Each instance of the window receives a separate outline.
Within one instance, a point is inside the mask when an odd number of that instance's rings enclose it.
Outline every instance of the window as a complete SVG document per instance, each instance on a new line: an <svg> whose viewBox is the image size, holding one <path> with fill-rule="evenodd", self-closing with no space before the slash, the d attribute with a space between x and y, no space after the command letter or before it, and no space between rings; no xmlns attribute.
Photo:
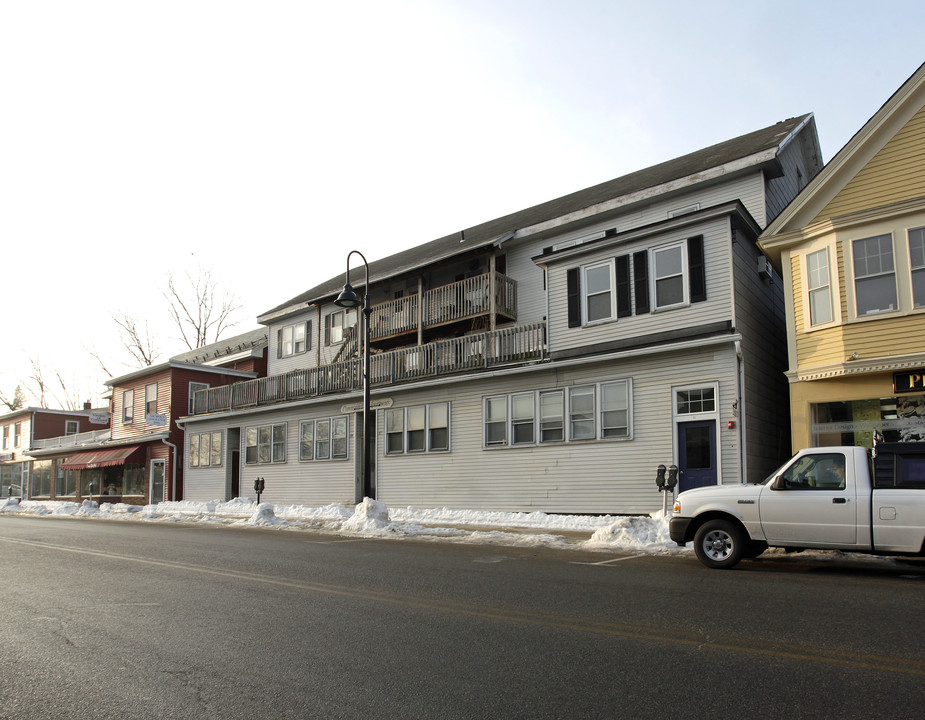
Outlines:
<svg viewBox="0 0 925 720"><path fill-rule="evenodd" d="M134 392L133 390L128 390L122 392L122 420L123 424L131 424L133 421L133 414Z"/></svg>
<svg viewBox="0 0 925 720"><path fill-rule="evenodd" d="M807 280L810 320L810 325L817 325L831 322L833 318L833 313L830 280L828 249L824 249L807 255Z"/></svg>
<svg viewBox="0 0 925 720"><path fill-rule="evenodd" d="M486 398L484 402L484 443L486 447L508 445L507 438L511 438L510 446L620 438L631 438L631 417L630 380L621 380L573 388L521 393ZM539 437L536 433L537 413L539 414ZM568 408L568 421L566 424L566 408Z"/></svg>
<svg viewBox="0 0 925 720"><path fill-rule="evenodd" d="M189 382L189 414L193 414L195 406L195 394L200 391L209 389L210 385L208 383L196 382ZM203 406L203 410L208 409Z"/></svg>
<svg viewBox="0 0 925 720"><path fill-rule="evenodd" d="M916 308L925 307L925 228L917 228L909 231L909 246L913 303Z"/></svg>
<svg viewBox="0 0 925 720"><path fill-rule="evenodd" d="M75 435L79 433L79 421L75 420L68 420L65 424L65 436Z"/></svg>
<svg viewBox="0 0 925 720"><path fill-rule="evenodd" d="M686 262L686 246L682 243L670 246L652 250L652 273L655 292L655 309L683 304L687 302L687 289L685 279L684 269Z"/></svg>
<svg viewBox="0 0 925 720"><path fill-rule="evenodd" d="M348 455L347 451L348 443L348 416L337 416L335 417L304 421L300 422L300 461L305 461L335 459L346 459Z"/></svg>
<svg viewBox="0 0 925 720"><path fill-rule="evenodd" d="M878 236L853 241L852 246L854 265L855 293L857 315L862 316L897 309L897 295L894 271L894 264L891 234Z"/></svg>
<svg viewBox="0 0 925 720"><path fill-rule="evenodd" d="M386 412L386 454L419 453L449 450L449 403L443 402L404 408L391 409Z"/></svg>
<svg viewBox="0 0 925 720"><path fill-rule="evenodd" d="M7 424L2 429L2 448L5 450L9 450L9 444L10 438L9 434L10 428Z"/></svg>
<svg viewBox="0 0 925 720"><path fill-rule="evenodd" d="M629 408L628 383L626 380L601 385L600 420L601 438L628 437L629 431Z"/></svg>
<svg viewBox="0 0 925 720"><path fill-rule="evenodd" d="M156 414L157 410L157 383L153 383L145 386L145 410L146 414Z"/></svg>
<svg viewBox="0 0 925 720"><path fill-rule="evenodd" d="M253 464L281 463L286 462L287 425L283 423L274 425L252 426L245 428L245 464Z"/></svg>
<svg viewBox="0 0 925 720"><path fill-rule="evenodd" d="M540 442L558 442L564 440L564 390L540 392Z"/></svg>
<svg viewBox="0 0 925 720"><path fill-rule="evenodd" d="M845 481L845 455L838 453L827 454L805 455L799 458L781 474L781 484L783 490L844 490L846 486Z"/></svg>
<svg viewBox="0 0 925 720"><path fill-rule="evenodd" d="M506 444L507 438L507 396L486 398L484 412L484 441L486 446Z"/></svg>
<svg viewBox="0 0 925 720"><path fill-rule="evenodd" d="M341 310L329 314L325 318L325 345L334 345L343 342L344 337L345 317L345 311Z"/></svg>
<svg viewBox="0 0 925 720"><path fill-rule="evenodd" d="M534 434L535 400L533 392L511 396L512 440L514 444L535 443Z"/></svg>
<svg viewBox="0 0 925 720"><path fill-rule="evenodd" d="M14 424L14 430L13 447L18 448L22 446L22 422L18 422Z"/></svg>
<svg viewBox="0 0 925 720"><path fill-rule="evenodd" d="M590 439L595 437L594 386L571 389L569 393L569 439L575 440L582 439Z"/></svg>
<svg viewBox="0 0 925 720"><path fill-rule="evenodd" d="M222 466L223 444L223 431L214 431L196 434L190 434L189 461L189 467Z"/></svg>
<svg viewBox="0 0 925 720"><path fill-rule="evenodd" d="M676 394L677 406L677 415L684 415L702 413L714 413L716 408L715 401L715 388L711 387L684 390L678 390Z"/></svg>
<svg viewBox="0 0 925 720"><path fill-rule="evenodd" d="M76 496L77 474L78 470L64 470L59 467L56 474L55 493L56 497Z"/></svg>
<svg viewBox="0 0 925 720"><path fill-rule="evenodd" d="M282 358L304 353L311 348L312 344L311 325L311 321L304 321L295 324L286 326L278 330L277 341L277 357Z"/></svg>
<svg viewBox="0 0 925 720"><path fill-rule="evenodd" d="M585 297L583 306L585 323L590 323L611 318L614 314L613 303L613 265L610 261L582 268L584 276Z"/></svg>
<svg viewBox="0 0 925 720"><path fill-rule="evenodd" d="M51 479L53 462L50 460L35 460L32 466L32 496L50 496L51 492Z"/></svg>

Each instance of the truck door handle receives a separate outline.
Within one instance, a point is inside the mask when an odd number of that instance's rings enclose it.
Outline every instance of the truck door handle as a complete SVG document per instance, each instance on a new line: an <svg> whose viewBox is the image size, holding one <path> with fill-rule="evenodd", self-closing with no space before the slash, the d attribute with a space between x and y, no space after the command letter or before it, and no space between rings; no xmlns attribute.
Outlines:
<svg viewBox="0 0 925 720"><path fill-rule="evenodd" d="M847 503L847 498L840 497L836 497L831 501L835 504L843 504Z"/></svg>

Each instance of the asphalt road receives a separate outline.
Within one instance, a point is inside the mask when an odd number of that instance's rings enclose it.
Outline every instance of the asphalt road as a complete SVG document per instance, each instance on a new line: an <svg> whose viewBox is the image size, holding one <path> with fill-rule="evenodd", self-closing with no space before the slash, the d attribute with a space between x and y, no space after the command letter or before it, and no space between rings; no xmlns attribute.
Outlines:
<svg viewBox="0 0 925 720"><path fill-rule="evenodd" d="M736 571L709 571L690 557L637 556L415 541L356 540L312 533L42 518L0 517L0 718L225 718L802 718L919 718L925 697L925 566L851 560L824 562L794 556L743 562Z"/></svg>

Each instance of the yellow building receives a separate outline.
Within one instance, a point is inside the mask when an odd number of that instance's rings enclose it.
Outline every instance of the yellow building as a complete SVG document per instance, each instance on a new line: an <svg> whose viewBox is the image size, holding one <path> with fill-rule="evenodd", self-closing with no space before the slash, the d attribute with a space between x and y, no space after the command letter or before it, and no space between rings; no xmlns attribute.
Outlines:
<svg viewBox="0 0 925 720"><path fill-rule="evenodd" d="M786 294L790 392L793 448L842 444L870 444L875 432L892 441L925 441L925 64L912 75L769 226L758 243L783 275Z"/></svg>

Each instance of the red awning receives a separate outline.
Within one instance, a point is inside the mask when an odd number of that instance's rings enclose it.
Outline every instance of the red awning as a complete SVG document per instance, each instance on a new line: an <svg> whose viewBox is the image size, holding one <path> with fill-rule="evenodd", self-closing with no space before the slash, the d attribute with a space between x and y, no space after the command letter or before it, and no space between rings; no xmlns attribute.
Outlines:
<svg viewBox="0 0 925 720"><path fill-rule="evenodd" d="M91 469L95 468L113 466L126 464L126 462L133 453L138 450L138 446L128 446L122 448L81 453L69 457L60 465L61 469L70 470Z"/></svg>

